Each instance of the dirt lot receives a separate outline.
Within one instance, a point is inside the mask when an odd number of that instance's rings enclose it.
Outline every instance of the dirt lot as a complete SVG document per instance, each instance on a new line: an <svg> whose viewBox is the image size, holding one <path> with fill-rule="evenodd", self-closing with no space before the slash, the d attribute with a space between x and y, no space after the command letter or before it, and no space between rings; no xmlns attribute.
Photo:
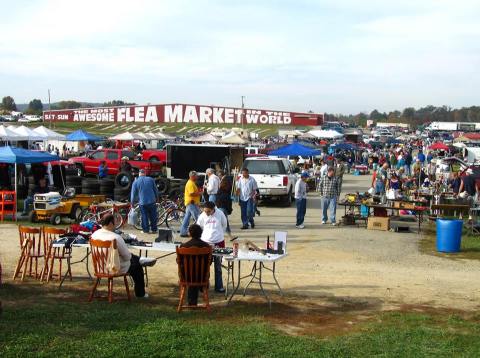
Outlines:
<svg viewBox="0 0 480 358"><path fill-rule="evenodd" d="M370 231L362 227L334 227L320 224L320 200L314 192L309 196L305 230L299 230L294 227L295 209L278 207L271 205L260 207L261 216L256 218L256 230L240 231L239 209L235 209L231 219L233 231L241 238L246 238L263 245L267 236L278 230L288 230L288 257L277 265L279 281L287 297L272 296L278 306L298 307L297 313L308 307L315 306L317 310L333 313L360 312L399 309L408 305L437 307L470 311L477 309L480 296L480 284L478 278L480 262L471 260L456 260L419 253L418 243L422 236L415 233L401 233ZM173 295L176 286L177 272L174 255L163 259L149 271L151 296ZM18 236L16 224L0 224L0 256L3 268L3 277L9 282L18 254ZM343 192L368 189L369 177L356 177L348 175L344 180ZM261 302L260 297L236 297L234 301ZM213 296L214 305L225 305L222 296ZM76 264L73 274L83 274L84 268ZM343 215L343 208L338 208L337 219ZM82 249L77 249L76 256L83 254ZM138 233L134 228L132 232Z"/></svg>

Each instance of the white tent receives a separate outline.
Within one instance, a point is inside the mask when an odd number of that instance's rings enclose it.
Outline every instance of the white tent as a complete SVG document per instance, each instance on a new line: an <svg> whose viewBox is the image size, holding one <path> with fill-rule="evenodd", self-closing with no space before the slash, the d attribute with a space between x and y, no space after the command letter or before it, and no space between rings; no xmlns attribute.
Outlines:
<svg viewBox="0 0 480 358"><path fill-rule="evenodd" d="M156 136L155 137L155 139L164 140L173 139L176 137L174 137L162 132L157 132L155 133L153 132L149 134Z"/></svg>
<svg viewBox="0 0 480 358"><path fill-rule="evenodd" d="M24 136L22 136L18 134L12 130L8 128L3 125L0 125L0 140L5 141L18 141L27 140L28 138Z"/></svg>
<svg viewBox="0 0 480 358"><path fill-rule="evenodd" d="M41 135L38 133L27 127L22 125L22 126L13 128L13 131L20 136L28 138L24 140L35 141L42 141L47 139L46 135Z"/></svg>
<svg viewBox="0 0 480 358"><path fill-rule="evenodd" d="M50 140L65 140L65 135L61 134L49 129L44 126L40 126L38 127L33 129L34 132L45 137L45 139Z"/></svg>
<svg viewBox="0 0 480 358"><path fill-rule="evenodd" d="M312 130L308 132L317 138L334 139L343 137L344 135L334 130Z"/></svg>
<svg viewBox="0 0 480 358"><path fill-rule="evenodd" d="M197 137L192 137L188 139L190 142L207 143L207 142L210 143L217 142L218 140L219 139L211 134L208 133Z"/></svg>
<svg viewBox="0 0 480 358"><path fill-rule="evenodd" d="M142 132L136 132L132 134L137 135L141 137L141 138L138 139L141 140L150 140L151 138L144 133Z"/></svg>
<svg viewBox="0 0 480 358"><path fill-rule="evenodd" d="M109 139L114 140L125 141L142 140L146 139L145 136L141 135L139 134L141 133L133 133L126 131L128 132L121 133L111 137L109 137Z"/></svg>
<svg viewBox="0 0 480 358"><path fill-rule="evenodd" d="M239 135L232 131L232 132L229 133L221 138L219 142L226 144L245 144L247 141L240 137Z"/></svg>

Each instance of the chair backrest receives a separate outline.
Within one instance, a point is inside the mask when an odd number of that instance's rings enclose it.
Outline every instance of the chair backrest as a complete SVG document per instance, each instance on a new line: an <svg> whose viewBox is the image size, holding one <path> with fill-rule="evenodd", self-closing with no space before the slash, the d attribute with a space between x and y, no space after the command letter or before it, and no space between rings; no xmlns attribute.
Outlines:
<svg viewBox="0 0 480 358"><path fill-rule="evenodd" d="M19 235L20 245L22 248L26 240L29 242L30 247L29 251L30 255L39 256L44 255L45 248L44 243L42 239L42 232L41 228L37 227L33 227L19 226Z"/></svg>
<svg viewBox="0 0 480 358"><path fill-rule="evenodd" d="M43 234L43 238L45 247L47 248L51 246L52 242L53 241L59 238L59 236L67 233L67 230L53 227L44 227L42 228Z"/></svg>
<svg viewBox="0 0 480 358"><path fill-rule="evenodd" d="M278 243L281 242L282 242L282 246L284 254L285 253L287 253L287 249L286 251L287 245L287 232L279 231L275 232L274 233L274 243L273 248L274 250L278 250Z"/></svg>
<svg viewBox="0 0 480 358"><path fill-rule="evenodd" d="M177 257L178 271L180 284L192 286L203 286L208 285L210 274L210 266L212 258L212 247L198 248L193 247L191 248L184 248L176 247Z"/></svg>
<svg viewBox="0 0 480 358"><path fill-rule="evenodd" d="M113 249L116 250L117 248L117 244L116 240L100 240L90 239L90 244L92 255L92 260L95 274L108 275L110 274L108 267L108 260L111 248L113 243Z"/></svg>

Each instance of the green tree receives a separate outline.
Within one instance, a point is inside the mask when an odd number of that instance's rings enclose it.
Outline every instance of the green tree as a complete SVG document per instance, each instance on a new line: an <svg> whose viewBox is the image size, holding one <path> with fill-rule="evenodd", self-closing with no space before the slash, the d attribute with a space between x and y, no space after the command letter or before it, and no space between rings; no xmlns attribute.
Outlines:
<svg viewBox="0 0 480 358"><path fill-rule="evenodd" d="M135 103L129 103L122 100L111 100L113 101L106 102L102 105L106 107L115 106L122 106L131 105L135 105Z"/></svg>
<svg viewBox="0 0 480 358"><path fill-rule="evenodd" d="M10 96L4 96L2 100L2 109L6 110L7 111L16 111L17 109L14 99Z"/></svg>
<svg viewBox="0 0 480 358"><path fill-rule="evenodd" d="M79 102L72 100L65 100L67 101L62 101L58 102L55 106L56 109L72 109L81 108L82 106L83 105Z"/></svg>
<svg viewBox="0 0 480 358"><path fill-rule="evenodd" d="M30 101L26 113L29 114L41 115L43 110L43 104L40 99L34 99Z"/></svg>
<svg viewBox="0 0 480 358"><path fill-rule="evenodd" d="M371 120L378 121L386 120L386 115L385 113L381 113L376 109L375 109L370 113L369 117Z"/></svg>
<svg viewBox="0 0 480 358"><path fill-rule="evenodd" d="M415 114L415 109L412 107L408 107L403 110L402 117L406 119L411 120L414 118Z"/></svg>

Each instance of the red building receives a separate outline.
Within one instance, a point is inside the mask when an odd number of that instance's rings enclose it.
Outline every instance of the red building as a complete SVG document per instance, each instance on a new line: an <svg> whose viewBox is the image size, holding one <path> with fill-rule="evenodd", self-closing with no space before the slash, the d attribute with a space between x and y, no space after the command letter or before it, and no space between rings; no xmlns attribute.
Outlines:
<svg viewBox="0 0 480 358"><path fill-rule="evenodd" d="M102 107L44 111L44 121L94 122L151 123L216 124L256 124L260 125L267 124L283 126L287 125L300 126L317 126L323 124L324 114L288 112L258 109L246 109L230 107L195 105L185 104L161 104L157 105L138 105L111 107Z"/></svg>

